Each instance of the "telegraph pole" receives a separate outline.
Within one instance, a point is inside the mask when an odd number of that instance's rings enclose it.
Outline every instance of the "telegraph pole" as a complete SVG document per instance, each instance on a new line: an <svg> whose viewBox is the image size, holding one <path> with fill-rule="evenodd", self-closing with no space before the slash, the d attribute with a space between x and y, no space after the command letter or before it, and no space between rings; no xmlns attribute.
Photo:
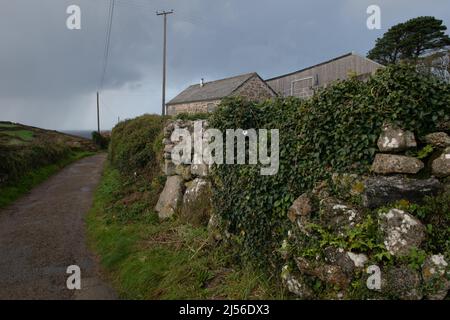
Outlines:
<svg viewBox="0 0 450 320"><path fill-rule="evenodd" d="M98 132L100 135L100 120L99 105L99 93L97 90L97 118Z"/></svg>
<svg viewBox="0 0 450 320"><path fill-rule="evenodd" d="M157 16L161 16L161 14L164 18L164 34L163 39L164 37L163 44L163 74L162 93L162 115L164 116L166 112L165 111L165 96L166 76L166 50L167 50L166 46L167 42L166 38L167 30L167 15L174 13L174 9L170 11L166 11L158 12L157 10L156 14Z"/></svg>

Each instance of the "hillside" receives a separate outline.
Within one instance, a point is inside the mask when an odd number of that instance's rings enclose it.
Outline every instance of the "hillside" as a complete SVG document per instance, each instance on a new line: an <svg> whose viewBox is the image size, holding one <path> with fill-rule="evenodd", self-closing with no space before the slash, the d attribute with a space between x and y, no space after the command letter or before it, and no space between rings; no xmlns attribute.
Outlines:
<svg viewBox="0 0 450 320"><path fill-rule="evenodd" d="M54 131L8 122L0 122L0 207L7 205L39 183L41 182L67 164L84 156L91 154L97 150L95 144L90 140Z"/></svg>
<svg viewBox="0 0 450 320"><path fill-rule="evenodd" d="M0 121L0 148L28 147L36 142L42 141L53 142L59 144L65 144L70 147L93 151L97 149L95 146L90 140L56 131L43 129L39 128L16 123Z"/></svg>

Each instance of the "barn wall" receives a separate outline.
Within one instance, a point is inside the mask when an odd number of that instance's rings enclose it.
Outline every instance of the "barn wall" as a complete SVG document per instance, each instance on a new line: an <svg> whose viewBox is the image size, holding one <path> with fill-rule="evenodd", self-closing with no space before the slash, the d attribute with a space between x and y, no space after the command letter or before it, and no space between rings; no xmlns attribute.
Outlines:
<svg viewBox="0 0 450 320"><path fill-rule="evenodd" d="M343 80L347 79L350 73L355 73L358 75L363 75L369 73L373 73L382 66L368 59L366 59L357 55L349 55L337 60L314 67L303 71L266 81L275 91L284 96L291 96L291 88L293 81L304 78L311 77L314 83L317 74L318 87L324 87L337 80ZM294 82L294 89L298 82ZM294 92L294 95L299 96L299 95Z"/></svg>

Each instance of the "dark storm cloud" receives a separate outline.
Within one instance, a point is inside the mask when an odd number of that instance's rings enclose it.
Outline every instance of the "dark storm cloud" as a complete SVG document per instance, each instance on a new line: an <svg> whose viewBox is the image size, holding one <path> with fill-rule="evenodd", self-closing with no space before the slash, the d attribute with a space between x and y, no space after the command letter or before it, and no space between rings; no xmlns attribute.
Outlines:
<svg viewBox="0 0 450 320"><path fill-rule="evenodd" d="M46 0L32 1L18 0L7 2L2 9L1 38L7 40L0 54L2 65L2 75L0 79L0 93L2 97L8 96L55 97L63 95L67 98L82 93L92 92L99 84L101 72L106 29L107 0L72 1ZM120 56L120 63L110 63L108 70L110 87L119 87L123 84L141 79L140 64L144 61L140 54L150 39L142 37L142 33L132 32L137 28L141 28L140 24L120 23L134 20L141 21L139 11L132 16L118 10L115 17L117 26L113 38L120 39L111 44L111 50L115 57ZM66 29L65 22L67 17L66 8L72 3L77 3L82 9L82 29L77 32Z"/></svg>
<svg viewBox="0 0 450 320"><path fill-rule="evenodd" d="M168 98L172 97L186 86L203 78L210 80L256 70L262 77L270 77L305 67L353 50L364 55L373 45L374 40L394 24L419 15L434 15L450 26L450 20L446 0L427 1L411 0L388 1L344 0L340 1L250 0L213 1L209 0L116 0L109 60L102 96L102 121L105 127L111 127L120 115L121 119L149 112L160 112L162 19L154 14L157 9L175 9L175 14L168 16ZM0 27L0 119L22 122L57 129L95 128L95 93L99 88L103 59L109 0L1 0ZM383 30L371 31L366 28L366 9L371 4L381 5ZM72 4L80 5L82 12L82 29L71 31L66 28L66 8Z"/></svg>

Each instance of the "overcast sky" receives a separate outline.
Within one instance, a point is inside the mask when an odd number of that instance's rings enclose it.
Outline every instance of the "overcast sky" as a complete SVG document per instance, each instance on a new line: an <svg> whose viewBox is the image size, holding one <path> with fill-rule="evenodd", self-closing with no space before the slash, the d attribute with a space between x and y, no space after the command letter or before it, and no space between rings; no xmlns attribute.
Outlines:
<svg viewBox="0 0 450 320"><path fill-rule="evenodd" d="M392 25L420 15L431 15L443 20L450 27L450 13L447 0L216 0L116 0L111 37L110 53L104 87L101 93L101 119L103 129L110 129L119 119L131 118L146 113L159 113L161 108L162 38L163 18L155 15L155 10L174 9L176 13L168 17L168 48L167 101L190 84L199 82L202 77L207 81L243 73L257 71L264 79L303 68L351 51L364 55L372 48L375 39L381 35ZM60 130L90 130L96 128L96 91L99 90L106 36L109 0L0 0L0 119ZM374 3L381 7L382 30L368 30L366 8ZM67 30L67 7L73 4L81 6L81 30Z"/></svg>

